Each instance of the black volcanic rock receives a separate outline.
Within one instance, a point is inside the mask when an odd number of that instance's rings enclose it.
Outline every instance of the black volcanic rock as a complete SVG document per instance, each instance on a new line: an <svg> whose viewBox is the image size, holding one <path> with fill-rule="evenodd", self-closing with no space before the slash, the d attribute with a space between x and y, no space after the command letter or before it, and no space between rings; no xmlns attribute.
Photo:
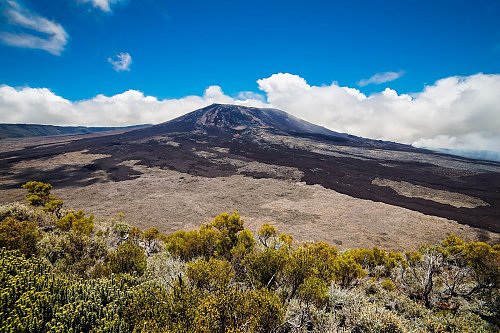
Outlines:
<svg viewBox="0 0 500 333"><path fill-rule="evenodd" d="M337 137L350 137L346 134L338 133L295 117L281 110L269 108L261 108L224 104L213 104L204 108L192 112L157 126L160 127L178 127L179 131L184 131L204 129L219 129L239 131L261 129L276 131L287 133L316 134Z"/></svg>
<svg viewBox="0 0 500 333"><path fill-rule="evenodd" d="M238 174L256 178L287 178L282 175L271 174L251 168L242 168L238 166L253 164L294 168L301 174L300 181L310 184L316 184L356 198L366 199L403 207L426 214L444 217L462 223L500 233L500 163L479 161L442 154L397 143L372 140L335 132L294 117L281 110L220 104L213 104L164 123L115 135L77 140L58 145L45 145L41 144L24 149L0 153L0 178L10 179L5 188L18 188L24 182L35 179L52 183L55 187L70 186L86 186L99 181L92 177L96 170L107 175L107 181L122 181L139 177L141 173L123 162L135 161L143 166L174 170L192 175L213 178ZM34 168L27 168L19 173L15 163L37 159L44 159L63 154L82 151L105 156L77 170L63 166L48 172ZM431 199L432 195L402 195L390 187L377 185L377 179L412 185L414 190L445 191L455 195L462 195L481 200L484 204L474 208L458 207Z"/></svg>

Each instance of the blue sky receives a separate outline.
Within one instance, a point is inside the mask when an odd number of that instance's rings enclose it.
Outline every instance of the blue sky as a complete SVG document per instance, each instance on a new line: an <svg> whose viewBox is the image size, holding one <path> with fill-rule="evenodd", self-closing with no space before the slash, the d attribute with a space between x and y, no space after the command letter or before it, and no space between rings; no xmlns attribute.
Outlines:
<svg viewBox="0 0 500 333"><path fill-rule="evenodd" d="M500 73L500 0L459 1L293 1L274 1L130 0L111 3L109 12L98 6L100 0L24 0L17 3L30 12L59 24L69 36L59 56L43 50L10 46L5 43L0 44L0 84L15 86L45 87L70 100L86 99L98 94L113 95L132 88L160 98L175 98L192 94L201 94L207 86L220 85L229 96L242 91L258 91L256 80L281 72L299 75L314 85L329 84L334 81L346 86L355 87L366 93L382 91L387 85L401 93L417 91L441 78L456 75L466 76L480 72ZM358 85L359 81L381 72L397 72L404 75L390 83ZM116 72L107 59L119 53L129 53L132 59L129 71ZM3 31L17 31L3 17L1 27ZM3 0L5 9L9 2Z"/></svg>

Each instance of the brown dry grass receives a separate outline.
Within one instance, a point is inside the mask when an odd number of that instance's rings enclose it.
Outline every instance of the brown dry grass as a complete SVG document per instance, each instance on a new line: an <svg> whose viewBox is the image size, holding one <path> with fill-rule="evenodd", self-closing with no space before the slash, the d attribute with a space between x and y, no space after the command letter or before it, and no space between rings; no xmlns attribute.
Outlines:
<svg viewBox="0 0 500 333"><path fill-rule="evenodd" d="M282 231L292 234L298 241L319 240L326 241L344 248L359 246L367 247L378 246L388 249L414 248L422 244L439 242L451 232L467 239L477 239L481 234L499 242L499 234L484 232L446 219L426 215L403 208L366 200L358 199L329 190L317 185L312 186L290 180L266 179L255 179L241 175L213 178L198 177L176 171L145 167L130 161L126 163L143 173L139 178L120 182L102 182L85 187L56 189L53 193L64 199L68 208L83 209L98 216L108 216L123 212L126 221L141 228L158 227L165 232L194 228L212 219L217 213L238 210L251 229L256 230L262 223L273 223ZM22 190L2 190L0 194L0 203L22 199Z"/></svg>
<svg viewBox="0 0 500 333"><path fill-rule="evenodd" d="M49 158L34 159L30 160L25 160L17 163L12 166L12 171L20 171L24 169L33 168L44 171L50 171L55 169L61 166L70 166L79 167L83 165L91 163L96 160L102 158L108 157L111 155L97 154L90 154L86 149L81 151L73 152L57 155L53 157Z"/></svg>
<svg viewBox="0 0 500 333"><path fill-rule="evenodd" d="M459 208L474 208L482 206L487 206L489 204L480 199L459 193L435 189L418 185L412 184L408 182L376 178L371 182L375 185L380 186L386 186L392 188L397 193L402 196L420 198L433 201L444 204L453 206Z"/></svg>
<svg viewBox="0 0 500 333"><path fill-rule="evenodd" d="M258 172L277 179L254 179L241 174L228 177L209 178L193 176L180 172L136 165L131 161L127 163L143 173L138 179L119 182L109 181L103 171L95 172L92 176L100 181L87 187L71 187L55 189L54 193L64 199L68 208L82 209L101 217L113 215L119 212L124 212L126 221L142 228L155 226L166 232L187 228L195 228L211 219L220 212L238 210L242 215L251 229L256 230L262 223L274 223L281 231L290 233L299 241L322 240L347 248L357 246L379 246L389 249L400 249L438 242L451 232L467 239L489 238L500 242L500 235L468 227L446 219L427 215L392 205L354 198L317 185L311 186L299 182L302 175L298 169L255 162L250 162L227 158L223 160L214 153L200 151L203 157L218 162L228 162L237 167L239 173ZM34 160L18 163L13 170L18 171L28 168L38 168L49 171L61 165L77 168L107 155L89 154L84 150L47 159ZM64 144L74 139L69 137L54 138L18 141L12 146L3 140L4 146L0 145L0 152L42 143L47 145ZM470 198L457 197L444 193L429 192L425 189L418 189L417 194L431 196L433 200L447 200L452 204L471 203ZM309 149L320 149L330 153L362 157L356 148L340 148L324 144L316 144ZM22 200L24 192L20 189L0 190L0 203ZM13 180L5 177L0 180L0 186L10 184ZM168 138L163 138L167 145L179 145ZM286 145L304 144L307 140L297 140ZM380 157L381 151L374 152L372 157ZM405 191L414 188L403 183ZM222 148L212 150L216 152L228 152ZM464 172L480 172L484 170L469 170ZM384 152L382 157L387 158L388 152ZM409 195L403 191L400 195Z"/></svg>

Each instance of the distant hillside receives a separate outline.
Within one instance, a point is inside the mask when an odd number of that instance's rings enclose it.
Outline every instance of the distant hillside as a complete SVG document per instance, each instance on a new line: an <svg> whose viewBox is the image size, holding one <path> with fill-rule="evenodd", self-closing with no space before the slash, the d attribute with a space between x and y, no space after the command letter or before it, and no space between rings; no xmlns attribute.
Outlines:
<svg viewBox="0 0 500 333"><path fill-rule="evenodd" d="M486 150L478 150L458 149L436 148L427 148L439 152L454 155L460 156L473 159L489 161L493 161L500 162L500 152L496 151ZM425 148L427 147L420 147Z"/></svg>
<svg viewBox="0 0 500 333"><path fill-rule="evenodd" d="M11 138L17 138L43 136L64 135L74 135L117 130L128 130L147 126L149 125L138 125L123 127L95 127L73 126L57 126L49 125L27 124L0 124L0 139Z"/></svg>

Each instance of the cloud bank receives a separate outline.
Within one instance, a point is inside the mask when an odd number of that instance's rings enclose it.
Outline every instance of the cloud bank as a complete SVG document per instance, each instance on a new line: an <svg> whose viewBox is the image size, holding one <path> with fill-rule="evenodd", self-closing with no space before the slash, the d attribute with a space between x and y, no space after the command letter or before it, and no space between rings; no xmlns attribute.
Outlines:
<svg viewBox="0 0 500 333"><path fill-rule="evenodd" d="M462 77L455 76L442 79L426 87L420 92L409 94L401 94L387 87L383 92L366 95L354 88L341 86L336 83L320 86L309 85L304 78L287 73L279 73L257 81L258 87L264 93L242 92L233 97L226 95L219 86L209 86L201 96L188 96L177 99L160 99L132 89L113 96L98 95L90 99L72 102L44 88L0 86L0 123L33 123L65 125L114 126L163 122L212 103L230 103L251 106L279 108L306 120L337 131L369 138L393 141L431 148L444 148L465 151L479 151L500 152L500 74L479 74Z"/></svg>
<svg viewBox="0 0 500 333"><path fill-rule="evenodd" d="M130 71L130 67L132 63L132 58L129 53L120 53L112 57L108 57L108 61L112 66L115 71L119 72L126 71Z"/></svg>
<svg viewBox="0 0 500 333"><path fill-rule="evenodd" d="M129 90L113 96L98 95L90 99L73 102L55 94L46 88L33 88L27 87L18 89L4 85L0 87L0 123L23 123L65 125L106 126L121 126L147 123L152 124L163 122L199 108L215 103L231 103L249 106L264 106L265 104L261 101L245 99L236 99L225 95L219 86L211 86L207 88L202 96L188 96L181 98L160 100L152 96L147 96L136 90Z"/></svg>
<svg viewBox="0 0 500 333"><path fill-rule="evenodd" d="M387 88L382 92L367 96L356 89L340 86L335 83L328 86L311 86L303 79L295 75L279 73L258 81L259 88L266 93L268 103L309 121L322 125L333 130L376 139L387 140L427 147L440 148L485 150L500 151L500 75L479 74L463 77L454 76L442 79L427 87L421 92L410 94L399 94L394 90Z"/></svg>
<svg viewBox="0 0 500 333"><path fill-rule="evenodd" d="M16 0L7 0L0 4L0 10L3 10L3 19L7 23L5 28L0 33L0 39L4 44L22 48L41 49L55 55L60 55L68 41L68 35L61 25L36 14L23 7Z"/></svg>

